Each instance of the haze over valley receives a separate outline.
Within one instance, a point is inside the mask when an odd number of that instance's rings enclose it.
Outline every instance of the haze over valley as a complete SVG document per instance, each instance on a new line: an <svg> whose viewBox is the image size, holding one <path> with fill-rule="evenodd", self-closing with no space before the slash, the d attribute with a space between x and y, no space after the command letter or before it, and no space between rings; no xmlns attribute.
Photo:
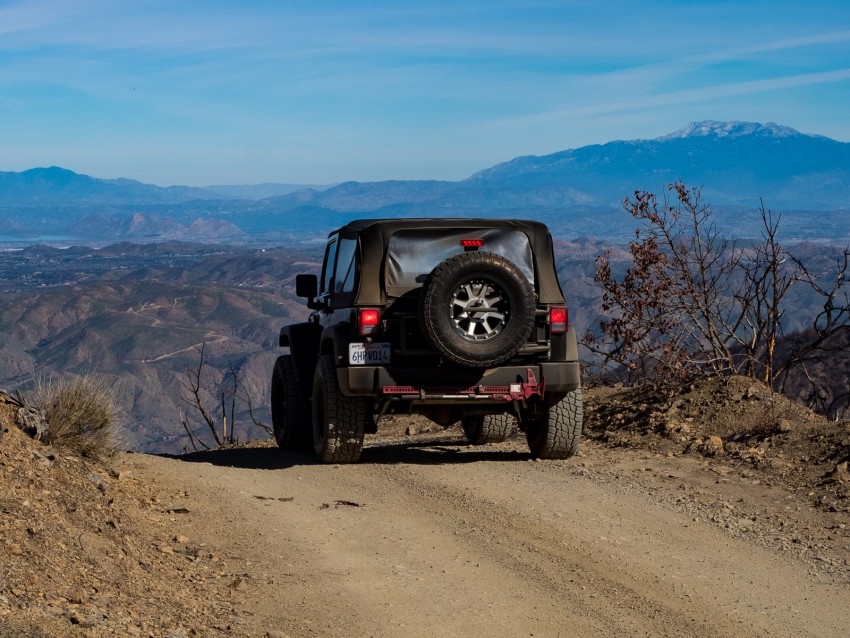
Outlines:
<svg viewBox="0 0 850 638"><path fill-rule="evenodd" d="M115 378L121 388L128 447L141 450L178 452L189 445L180 423L181 411L194 419L191 408L181 404L181 386L204 350L206 400L215 406L219 389L239 386L235 433L240 440L267 435L253 420L268 423L268 379L277 349L279 326L305 318L308 310L294 295L294 274L318 271L326 232L356 217L449 216L529 217L546 221L555 235L559 273L571 310L571 318L580 334L598 317L600 293L592 284L596 256L609 249L618 268L626 268L628 256L621 245L634 236L634 222L619 203L641 188L663 195L663 186L679 178L702 189L703 200L715 210L720 231L733 240L759 236L759 202L782 216L781 240L825 273L850 238L850 145L773 124L701 122L654 140L617 141L538 157L515 158L458 182L426 181L349 182L325 187L284 185L162 188L129 180L103 180L56 167L0 174L0 216L4 221L0 267L0 388L25 388L41 375L99 372ZM800 329L811 312L811 299L792 297L786 330Z"/></svg>
<svg viewBox="0 0 850 638"><path fill-rule="evenodd" d="M657 139L618 141L572 149L545 156L520 157L480 171L461 181L415 181L347 182L325 187L298 187L290 184L196 188L177 186L163 188L127 179L104 180L56 167L0 173L0 243L26 245L40 240L48 243L182 240L265 245L294 240L320 239L330 230L356 217L463 216L530 217L546 222L557 237L574 238L582 236L626 240L632 236L632 222L622 213L622 200L640 189L663 195L664 187L677 179L701 188L704 200L716 210L723 232L734 238L759 235L757 207L761 204L784 215L784 236L790 240L850 239L850 144L772 124L706 121L693 123Z"/></svg>

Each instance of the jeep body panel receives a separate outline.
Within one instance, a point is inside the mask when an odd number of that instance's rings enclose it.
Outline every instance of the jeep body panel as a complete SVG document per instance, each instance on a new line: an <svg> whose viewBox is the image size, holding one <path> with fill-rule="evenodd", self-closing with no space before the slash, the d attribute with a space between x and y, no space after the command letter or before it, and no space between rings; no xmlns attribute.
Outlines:
<svg viewBox="0 0 850 638"><path fill-rule="evenodd" d="M500 402L508 400L500 393L488 392L488 388L509 386L514 383L528 383L528 370L532 371L535 380L545 381L545 392L562 394L580 387L580 367L578 362L557 362L551 363L501 366L479 371L460 370L442 371L438 380L435 381L433 368L397 368L390 366L360 366L338 367L337 372L341 390L345 395L377 396L391 399L398 395L409 398L410 393L397 392L398 387L413 388L422 395L420 399L441 403L464 402L468 400ZM499 398L489 398L495 394L499 394ZM387 392L392 387L393 393Z"/></svg>
<svg viewBox="0 0 850 638"><path fill-rule="evenodd" d="M575 330L570 325L564 297L555 269L552 237L544 223L529 220L418 218L414 219L368 219L353 221L328 234L321 274L297 275L296 291L313 311L308 321L283 327L278 344L291 350L283 370L295 370L296 381L277 393L303 414L298 397L312 393L312 428L317 456L325 462L350 462L358 459L365 431L374 431L384 414L418 412L444 425L464 419L464 432L472 440L496 440L511 428L480 421L490 415L515 415L535 457L566 458L576 452L581 432L581 374ZM278 419L275 428L302 428L300 419ZM300 440L301 432L275 432L278 441Z"/></svg>

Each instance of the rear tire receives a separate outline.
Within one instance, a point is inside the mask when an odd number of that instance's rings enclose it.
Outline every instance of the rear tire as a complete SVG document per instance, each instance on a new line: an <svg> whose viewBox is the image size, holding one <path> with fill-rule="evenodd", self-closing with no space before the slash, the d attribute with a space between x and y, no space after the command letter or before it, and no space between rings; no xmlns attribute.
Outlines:
<svg viewBox="0 0 850 638"><path fill-rule="evenodd" d="M315 453L318 460L325 463L353 463L358 461L363 447L365 426L367 418L367 403L365 399L344 396L340 392L332 356L322 355L319 359L314 378L312 406L313 440Z"/></svg>
<svg viewBox="0 0 850 638"><path fill-rule="evenodd" d="M470 443L477 445L502 442L511 437L515 433L516 425L514 416L508 413L486 415L471 415L462 417L461 424L467 439Z"/></svg>
<svg viewBox="0 0 850 638"><path fill-rule="evenodd" d="M582 431L583 410L581 388L577 389L567 393L544 413L533 419L528 419L526 425L526 435L531 453L534 457L544 459L563 459L571 457L578 452Z"/></svg>
<svg viewBox="0 0 850 638"><path fill-rule="evenodd" d="M294 362L291 355L282 355L277 360L273 370L271 388L271 408L274 436L279 447L288 451L299 451L309 449L312 441L311 414L309 397L299 388L295 372Z"/></svg>

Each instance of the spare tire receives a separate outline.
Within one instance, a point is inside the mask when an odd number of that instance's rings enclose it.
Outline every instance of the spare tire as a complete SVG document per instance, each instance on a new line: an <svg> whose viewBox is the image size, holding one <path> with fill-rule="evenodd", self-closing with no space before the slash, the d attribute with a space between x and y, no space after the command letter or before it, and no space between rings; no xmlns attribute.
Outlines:
<svg viewBox="0 0 850 638"><path fill-rule="evenodd" d="M536 301L534 289L526 277L514 263L502 256L487 252L464 252L442 261L430 274L424 285L420 299L420 315L424 334L439 353L453 362L470 367L487 367L500 364L512 357L526 342L534 324Z"/></svg>

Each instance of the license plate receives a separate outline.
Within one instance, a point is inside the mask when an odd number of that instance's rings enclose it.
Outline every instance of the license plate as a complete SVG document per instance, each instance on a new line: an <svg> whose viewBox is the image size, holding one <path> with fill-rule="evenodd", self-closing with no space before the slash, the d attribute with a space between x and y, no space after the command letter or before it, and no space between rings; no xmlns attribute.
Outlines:
<svg viewBox="0 0 850 638"><path fill-rule="evenodd" d="M349 361L350 365L379 365L391 363L391 351L389 343L373 343L369 344L361 343L351 343L349 346Z"/></svg>

